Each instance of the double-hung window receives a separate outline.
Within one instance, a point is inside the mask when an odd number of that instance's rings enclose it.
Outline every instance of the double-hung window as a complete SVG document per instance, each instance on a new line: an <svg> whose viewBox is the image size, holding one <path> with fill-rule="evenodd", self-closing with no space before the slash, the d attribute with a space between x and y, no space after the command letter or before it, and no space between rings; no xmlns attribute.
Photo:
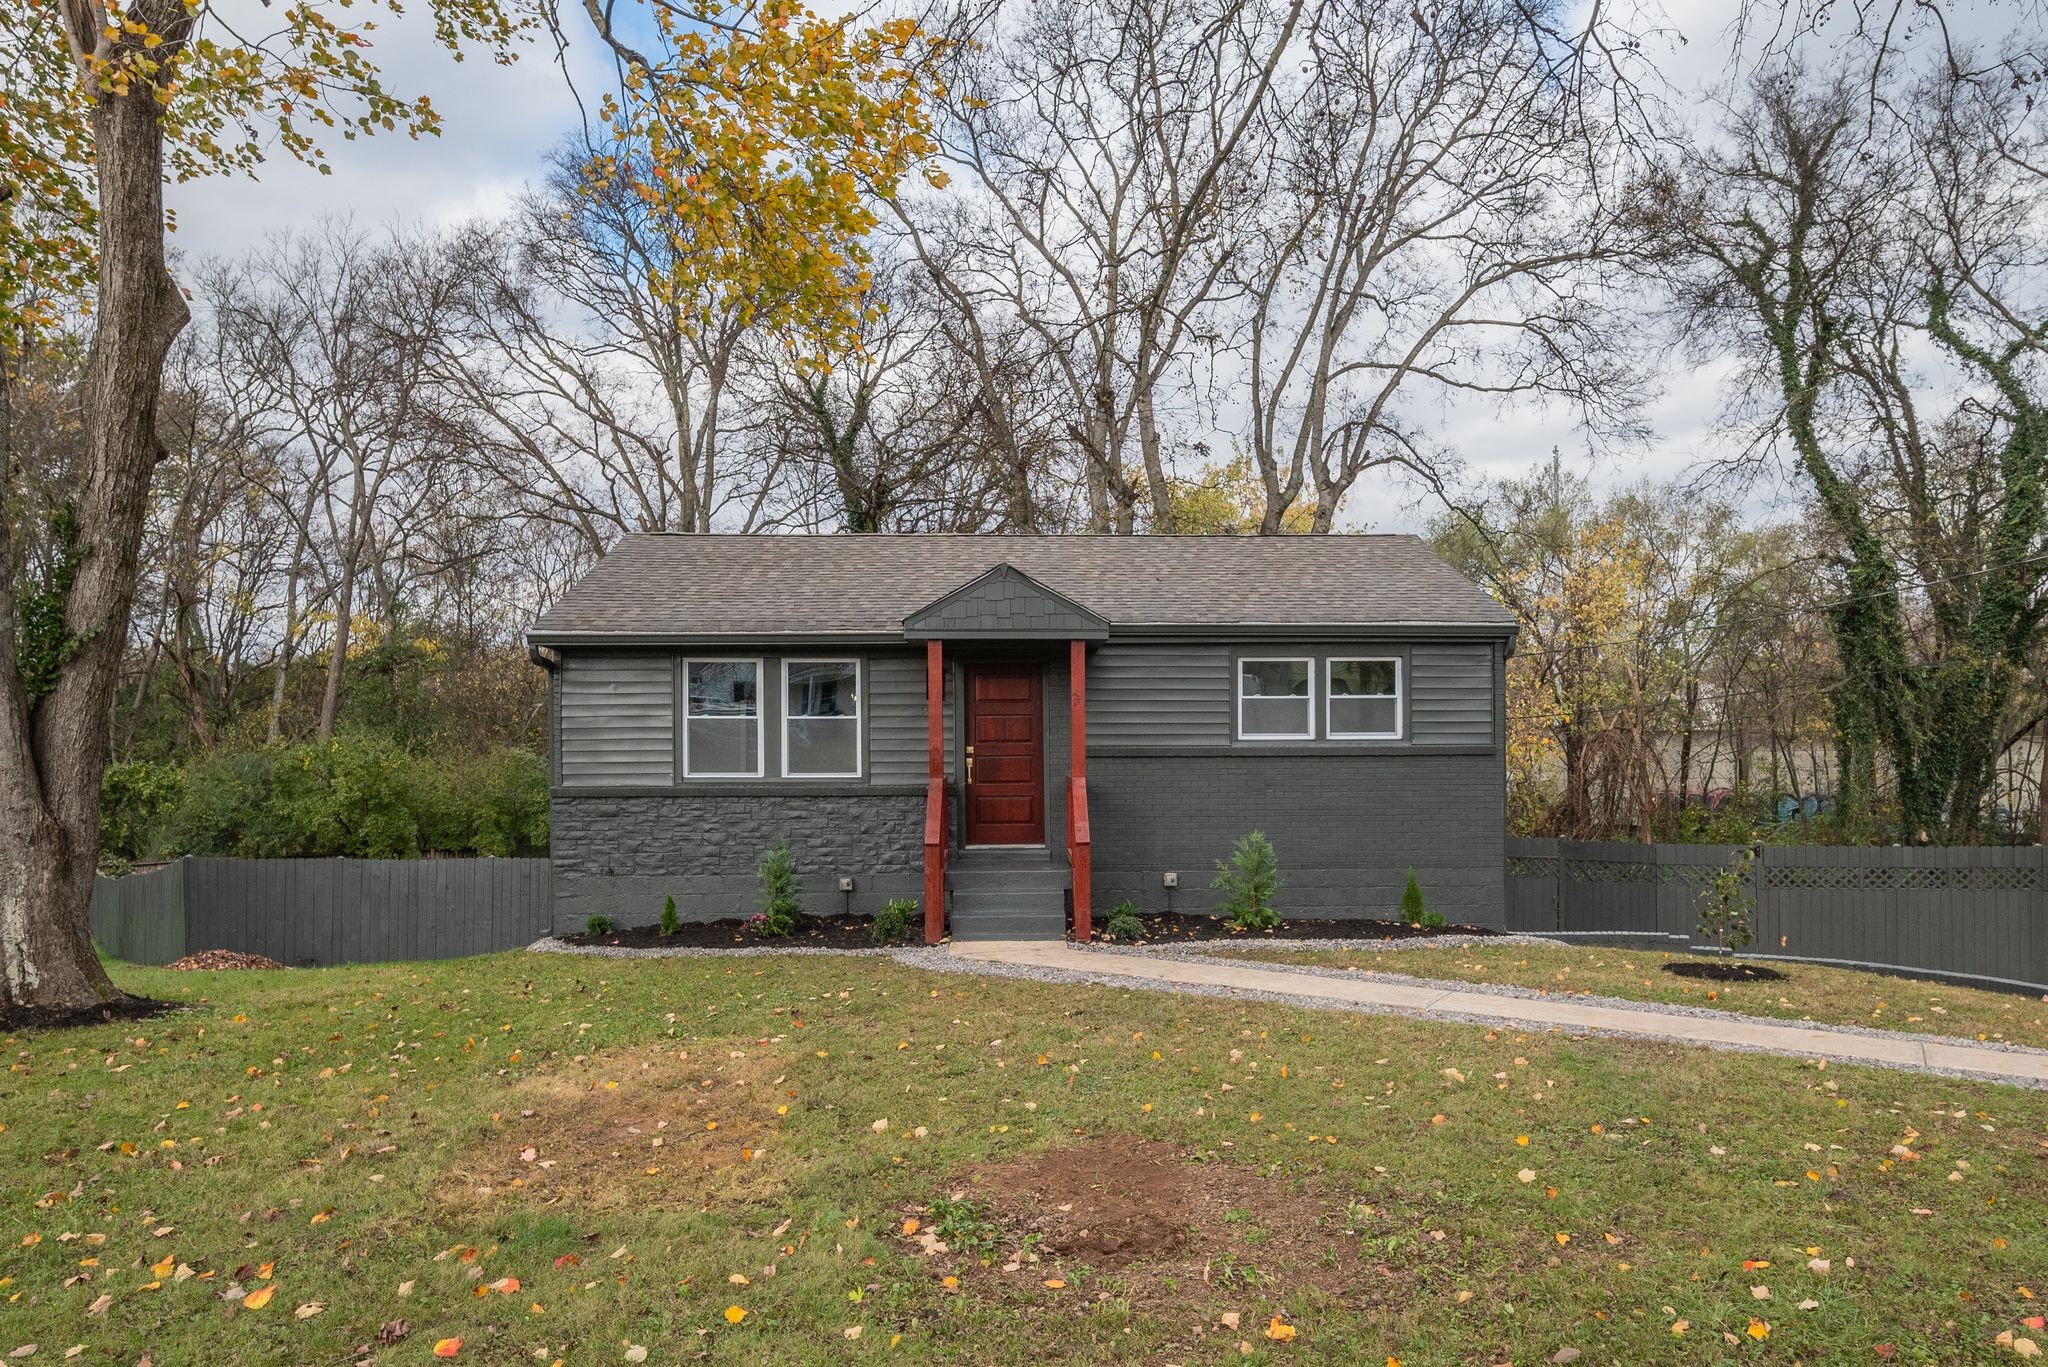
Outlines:
<svg viewBox="0 0 2048 1367"><path fill-rule="evenodd" d="M1245 658L1238 661L1238 735L1240 739L1268 740L1297 740L1314 738L1313 678L1311 658Z"/></svg>
<svg viewBox="0 0 2048 1367"><path fill-rule="evenodd" d="M687 660L687 700L684 741L684 773L690 778L761 777L764 751L760 708L761 660Z"/></svg>
<svg viewBox="0 0 2048 1367"><path fill-rule="evenodd" d="M1392 739L1401 737L1401 674L1399 658L1331 658L1327 660L1326 706L1327 718L1325 734L1331 739Z"/></svg>
<svg viewBox="0 0 2048 1367"><path fill-rule="evenodd" d="M831 660L786 660L783 667L785 696L783 773L786 777L855 778L861 773L861 720L858 661L848 659Z"/></svg>

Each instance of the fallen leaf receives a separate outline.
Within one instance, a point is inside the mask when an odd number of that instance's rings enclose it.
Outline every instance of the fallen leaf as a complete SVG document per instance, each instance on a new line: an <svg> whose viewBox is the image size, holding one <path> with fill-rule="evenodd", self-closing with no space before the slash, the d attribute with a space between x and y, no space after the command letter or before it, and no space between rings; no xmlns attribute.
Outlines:
<svg viewBox="0 0 2048 1367"><path fill-rule="evenodd" d="M1581 1354L1581 1350L1570 1346L1559 1349L1549 1360L1555 1364L1563 1364L1575 1361Z"/></svg>
<svg viewBox="0 0 2048 1367"><path fill-rule="evenodd" d="M1277 1342L1288 1342L1296 1337L1296 1328L1285 1323L1276 1315L1270 1321L1264 1332L1268 1339Z"/></svg>
<svg viewBox="0 0 2048 1367"><path fill-rule="evenodd" d="M1240 1312L1230 1311L1219 1316L1219 1324L1223 1327L1236 1331L1240 1326L1241 1320Z"/></svg>
<svg viewBox="0 0 2048 1367"><path fill-rule="evenodd" d="M309 1319L322 1313L326 1307L320 1302L315 1301L302 1304L294 1309L294 1317L301 1320Z"/></svg>
<svg viewBox="0 0 2048 1367"><path fill-rule="evenodd" d="M451 1337L437 1340L432 1349L433 1355L440 1358L453 1358L457 1356L464 1341L459 1337Z"/></svg>
<svg viewBox="0 0 2048 1367"><path fill-rule="evenodd" d="M1767 1339L1770 1335L1771 1329L1767 1322L1752 1318L1746 1332L1750 1337L1759 1341Z"/></svg>
<svg viewBox="0 0 2048 1367"><path fill-rule="evenodd" d="M268 1304L273 1297L277 1288L274 1283L262 1287L246 1295L243 1299L242 1303L245 1308L251 1310L258 1310Z"/></svg>
<svg viewBox="0 0 2048 1367"><path fill-rule="evenodd" d="M623 1356L627 1362L636 1363L644 1362L648 1356L648 1350L645 1346L634 1344L627 1347Z"/></svg>
<svg viewBox="0 0 2048 1367"><path fill-rule="evenodd" d="M729 1324L737 1325L746 1318L749 1312L737 1304L728 1305L723 1315Z"/></svg>

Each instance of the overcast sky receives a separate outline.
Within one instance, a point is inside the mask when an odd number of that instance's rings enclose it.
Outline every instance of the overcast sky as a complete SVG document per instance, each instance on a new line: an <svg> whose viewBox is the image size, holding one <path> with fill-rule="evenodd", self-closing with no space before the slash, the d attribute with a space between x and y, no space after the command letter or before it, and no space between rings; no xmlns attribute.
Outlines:
<svg viewBox="0 0 2048 1367"><path fill-rule="evenodd" d="M386 18L375 45L388 88L401 93L428 92L446 120L441 137L411 140L397 134L328 146L333 175L324 176L281 155L266 165L260 180L221 179L171 187L169 199L177 214L176 246L190 255L237 254L286 229L309 226L324 214L347 214L363 224L403 223L433 227L504 209L538 170L548 152L579 126L579 107L549 45L530 45L509 69L474 56L458 65L432 42L424 4L396 22ZM1517 400L1459 406L1442 414L1442 439L1474 475L1497 477L1521 473L1560 448L1569 462L1585 464L1585 447L1566 413ZM1723 398L1727 367L1668 364L1647 415L1656 433L1647 451L1590 465L1601 487L1677 476L1698 467L1710 422ZM1663 10L1668 31L1649 51L1682 101L1726 86L1730 0L1672 0ZM1346 506L1347 524L1375 530L1414 530L1433 512L1397 485L1361 483ZM583 30L563 61L585 94L604 89L607 67ZM1775 489L1729 490L1755 514L1767 514ZM226 0L227 11L254 10L254 0Z"/></svg>

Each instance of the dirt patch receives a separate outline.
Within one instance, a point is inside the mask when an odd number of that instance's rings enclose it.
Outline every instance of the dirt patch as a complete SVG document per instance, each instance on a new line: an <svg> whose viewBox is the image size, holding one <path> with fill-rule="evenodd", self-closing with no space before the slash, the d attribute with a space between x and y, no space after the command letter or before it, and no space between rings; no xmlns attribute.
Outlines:
<svg viewBox="0 0 2048 1367"><path fill-rule="evenodd" d="M958 1277L965 1293L1043 1301L1049 1279L1091 1300L1109 1291L1154 1310L1245 1304L1310 1289L1358 1307L1413 1298L1416 1277L1434 1258L1451 1256L1442 1230L1432 1237L1424 1203L1394 1191L1341 1194L1265 1176L1236 1163L1204 1160L1171 1144L1114 1136L998 1166L968 1170L931 1203L906 1207L903 1240L911 1251ZM1395 1267L1381 1258L1394 1234L1406 1248Z"/></svg>
<svg viewBox="0 0 2048 1367"><path fill-rule="evenodd" d="M1722 962L1676 961L1661 965L1663 971L1683 978L1724 982L1767 982L1786 981L1788 974L1762 965Z"/></svg>
<svg viewBox="0 0 2048 1367"><path fill-rule="evenodd" d="M800 917L795 930L787 938L764 935L752 921L739 919L682 923L673 934L663 935L657 925L622 927L600 934L569 934L558 938L571 945L637 948L731 948L735 947L872 948L871 923L867 918L844 915L828 917Z"/></svg>
<svg viewBox="0 0 2048 1367"><path fill-rule="evenodd" d="M219 949L212 949L189 954L164 966L171 971L261 970L285 970L286 965L262 955Z"/></svg>
<svg viewBox="0 0 2048 1367"><path fill-rule="evenodd" d="M143 1020L180 1009L177 1004L144 997L124 995L111 1001L83 1007L48 1007L30 1006L0 1007L0 1033L66 1029L98 1025L116 1021Z"/></svg>
<svg viewBox="0 0 2048 1367"><path fill-rule="evenodd" d="M1145 931L1139 942L1225 941L1247 944L1271 940L1281 941L1315 939L1374 941L1404 940L1452 935L1488 937L1505 934L1501 930L1453 924L1437 927L1425 927L1398 921L1351 919L1288 919L1269 931L1241 931L1232 929L1226 920L1219 916L1173 914L1140 916Z"/></svg>
<svg viewBox="0 0 2048 1367"><path fill-rule="evenodd" d="M487 1139L450 1169L445 1199L462 1206L506 1200L584 1208L706 1208L729 1201L771 1198L784 1187L787 1171L776 1143L779 1131L778 1105L786 1104L782 1061L755 1048L713 1045L679 1051L644 1048L600 1053L560 1071L518 1082Z"/></svg>

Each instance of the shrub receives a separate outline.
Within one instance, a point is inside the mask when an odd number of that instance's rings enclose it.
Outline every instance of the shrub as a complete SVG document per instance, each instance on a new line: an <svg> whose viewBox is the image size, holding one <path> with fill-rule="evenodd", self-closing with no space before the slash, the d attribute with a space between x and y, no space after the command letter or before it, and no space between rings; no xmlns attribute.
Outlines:
<svg viewBox="0 0 2048 1367"><path fill-rule="evenodd" d="M680 927L680 922L674 896L668 894L665 898L660 917L660 933L664 936L671 936L677 933Z"/></svg>
<svg viewBox="0 0 2048 1367"><path fill-rule="evenodd" d="M1754 900L1750 890L1750 872L1757 854L1754 848L1741 849L1727 866L1716 872L1709 884L1701 893L1701 910L1698 931L1702 937L1712 940L1720 952L1726 954L1747 946L1754 938L1753 918Z"/></svg>
<svg viewBox="0 0 2048 1367"><path fill-rule="evenodd" d="M1127 900L1119 903L1110 913L1106 920L1104 928L1104 938L1112 942L1127 943L1143 938L1144 930L1137 906Z"/></svg>
<svg viewBox="0 0 2048 1367"><path fill-rule="evenodd" d="M1254 831L1239 839L1229 863L1217 862L1217 875L1211 886L1224 893L1223 909L1232 928L1238 930L1268 930L1278 925L1281 919L1271 902L1282 886L1277 873L1277 858L1272 844L1262 832Z"/></svg>
<svg viewBox="0 0 2048 1367"><path fill-rule="evenodd" d="M1413 868L1408 871L1406 886L1402 895L1401 908L1402 920L1413 926L1422 926L1424 922L1425 908L1423 895Z"/></svg>
<svg viewBox="0 0 2048 1367"><path fill-rule="evenodd" d="M592 936L610 934L614 928L612 921L608 917L601 915L592 915L586 919L586 932Z"/></svg>
<svg viewBox="0 0 2048 1367"><path fill-rule="evenodd" d="M912 899L892 898L873 917L870 928L871 941L878 945L901 943L912 939L919 904Z"/></svg>
<svg viewBox="0 0 2048 1367"><path fill-rule="evenodd" d="M799 896L801 888L787 842L779 844L762 859L757 869L761 894L760 932L766 935L784 937L793 933L799 911Z"/></svg>
<svg viewBox="0 0 2048 1367"><path fill-rule="evenodd" d="M108 766L103 777L101 803L101 857L132 861L150 855L165 815L186 797L186 772L173 763L137 761Z"/></svg>

